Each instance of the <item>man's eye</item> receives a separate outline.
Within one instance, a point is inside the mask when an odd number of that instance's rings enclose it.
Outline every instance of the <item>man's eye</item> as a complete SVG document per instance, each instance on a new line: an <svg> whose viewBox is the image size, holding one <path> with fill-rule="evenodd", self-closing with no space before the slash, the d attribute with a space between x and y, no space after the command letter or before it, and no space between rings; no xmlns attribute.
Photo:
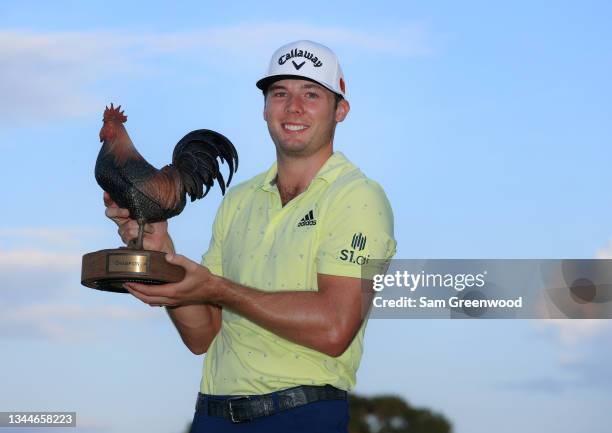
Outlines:
<svg viewBox="0 0 612 433"><path fill-rule="evenodd" d="M307 98L314 99L319 97L320 96L316 93L312 92L307 92L309 93L306 93Z"/></svg>
<svg viewBox="0 0 612 433"><path fill-rule="evenodd" d="M275 92L274 91L273 96L278 97L283 97L287 94L284 92Z"/></svg>

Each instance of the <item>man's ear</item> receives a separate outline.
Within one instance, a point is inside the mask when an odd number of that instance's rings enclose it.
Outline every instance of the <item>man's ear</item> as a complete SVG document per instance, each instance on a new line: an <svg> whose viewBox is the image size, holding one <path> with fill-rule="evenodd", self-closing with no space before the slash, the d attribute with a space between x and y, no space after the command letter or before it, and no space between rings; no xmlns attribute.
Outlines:
<svg viewBox="0 0 612 433"><path fill-rule="evenodd" d="M267 121L267 112L266 108L267 102L267 97L268 96L264 95L264 99L263 114L264 121L268 122Z"/></svg>
<svg viewBox="0 0 612 433"><path fill-rule="evenodd" d="M344 98L339 101L337 106L336 109L335 118L336 122L341 122L345 119L348 114L350 110L350 106L349 102L345 99Z"/></svg>

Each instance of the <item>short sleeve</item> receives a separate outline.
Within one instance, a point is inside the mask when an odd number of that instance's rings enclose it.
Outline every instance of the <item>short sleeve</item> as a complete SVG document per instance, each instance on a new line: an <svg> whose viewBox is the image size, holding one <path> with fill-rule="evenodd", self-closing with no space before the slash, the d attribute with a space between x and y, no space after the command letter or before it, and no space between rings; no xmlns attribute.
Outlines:
<svg viewBox="0 0 612 433"><path fill-rule="evenodd" d="M345 192L334 199L324 218L317 257L317 273L362 278L362 265L370 264L371 260L389 261L396 252L396 243L393 232L394 228L393 215L390 204L383 190L376 182L365 179L360 179Z"/></svg>
<svg viewBox="0 0 612 433"><path fill-rule="evenodd" d="M222 249L224 233L223 220L223 212L227 198L226 196L219 207L213 224L213 228L208 250L203 254L201 264L209 269L211 273L219 276L223 276L222 260L223 261Z"/></svg>

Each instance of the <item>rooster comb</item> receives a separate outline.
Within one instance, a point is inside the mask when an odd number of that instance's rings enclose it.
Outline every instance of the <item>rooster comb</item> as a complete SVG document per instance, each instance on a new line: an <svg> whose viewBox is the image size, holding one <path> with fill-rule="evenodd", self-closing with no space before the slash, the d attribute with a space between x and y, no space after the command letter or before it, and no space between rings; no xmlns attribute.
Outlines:
<svg viewBox="0 0 612 433"><path fill-rule="evenodd" d="M103 122L115 120L123 123L127 121L127 116L125 116L123 111L120 111L121 105L115 108L111 102L110 108L107 106L104 112L103 118Z"/></svg>

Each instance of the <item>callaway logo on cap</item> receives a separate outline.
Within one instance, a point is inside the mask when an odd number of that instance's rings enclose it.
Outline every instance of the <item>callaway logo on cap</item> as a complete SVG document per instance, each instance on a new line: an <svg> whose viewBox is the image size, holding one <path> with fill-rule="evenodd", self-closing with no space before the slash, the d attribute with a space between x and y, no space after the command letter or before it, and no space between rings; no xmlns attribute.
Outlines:
<svg viewBox="0 0 612 433"><path fill-rule="evenodd" d="M256 83L257 87L264 91L272 82L287 78L301 78L311 80L342 96L345 96L345 84L343 74L337 56L328 48L312 41L302 40L285 45L278 49L271 58L267 75Z"/></svg>

